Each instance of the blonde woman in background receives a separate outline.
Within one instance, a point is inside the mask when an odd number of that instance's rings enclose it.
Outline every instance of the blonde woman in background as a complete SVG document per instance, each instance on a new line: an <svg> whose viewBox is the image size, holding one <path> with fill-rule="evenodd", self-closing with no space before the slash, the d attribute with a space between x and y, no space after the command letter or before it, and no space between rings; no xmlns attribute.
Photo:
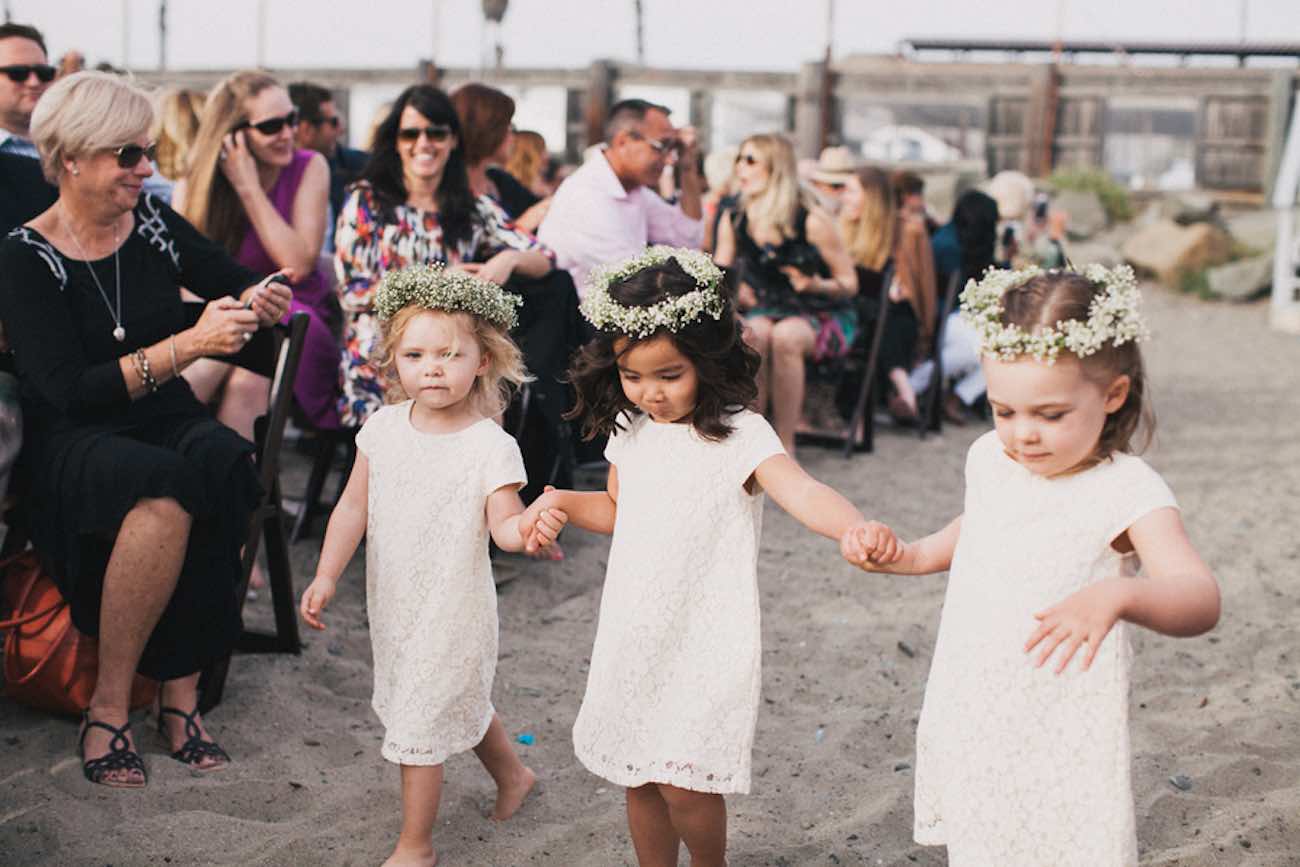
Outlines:
<svg viewBox="0 0 1300 867"><path fill-rule="evenodd" d="M795 434L801 419L806 384L805 360L823 361L846 355L857 332L857 314L853 299L858 290L857 276L834 221L799 184L793 148L785 138L770 133L748 137L741 145L735 164L740 201L736 209L724 211L718 225L715 258L720 266L737 268L740 280L739 305L746 315L745 339L763 357L758 379L760 412L771 405L773 425L788 453L795 454Z"/></svg>
<svg viewBox="0 0 1300 867"><path fill-rule="evenodd" d="M201 92L188 89L172 89L164 92L158 102L158 113L151 134L157 145L157 168L161 176L175 183L186 175L186 157L193 144L199 128L205 97Z"/></svg>
<svg viewBox="0 0 1300 867"><path fill-rule="evenodd" d="M923 220L900 212L888 174L877 167L861 167L847 182L843 196L840 227L861 280L879 285L886 262L894 261L893 277L887 289L887 318L878 361L890 395L887 402L892 415L905 422L917 417L917 397L907 377L918 357L926 353L934 334L937 300L933 256Z"/></svg>
<svg viewBox="0 0 1300 867"><path fill-rule="evenodd" d="M513 139L505 166L505 170L537 196L544 199L554 192L547 186L544 177L549 158L549 154L543 136L535 131L523 130L513 132Z"/></svg>
<svg viewBox="0 0 1300 867"><path fill-rule="evenodd" d="M333 333L340 323L336 300L318 265L328 211L329 171L324 155L295 147L298 116L286 89L266 73L247 71L233 74L214 88L205 105L198 133L187 158L187 175L176 187L174 207L207 237L221 245L245 266L263 275L279 271L291 282L295 297L290 312L306 312L311 319L294 389L294 397L307 421L318 428L337 429L339 344ZM208 359L186 370L186 376L199 399L216 405L217 418L251 440L254 420L267 409L270 382L264 377L226 363Z"/></svg>

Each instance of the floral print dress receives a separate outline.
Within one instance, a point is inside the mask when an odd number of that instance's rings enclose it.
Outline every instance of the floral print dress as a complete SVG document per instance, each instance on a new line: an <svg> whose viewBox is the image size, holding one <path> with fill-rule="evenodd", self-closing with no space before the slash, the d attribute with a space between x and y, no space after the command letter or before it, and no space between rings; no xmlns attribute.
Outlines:
<svg viewBox="0 0 1300 867"><path fill-rule="evenodd" d="M339 216L335 238L340 303L343 314L343 343L340 373L342 392L340 415L342 426L358 428L384 403L385 382L374 360L379 346L380 324L373 308L375 290L386 271L419 264L483 262L505 249L538 250L554 260L554 254L533 236L514 227L503 209L489 196L478 197L470 237L448 249L437 213L401 204L386 215L370 185L361 181L352 191Z"/></svg>

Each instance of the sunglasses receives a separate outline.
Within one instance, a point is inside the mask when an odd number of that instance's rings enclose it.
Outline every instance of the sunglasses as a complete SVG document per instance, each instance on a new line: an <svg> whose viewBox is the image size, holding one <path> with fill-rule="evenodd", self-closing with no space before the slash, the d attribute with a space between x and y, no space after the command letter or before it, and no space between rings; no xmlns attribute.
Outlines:
<svg viewBox="0 0 1300 867"><path fill-rule="evenodd" d="M397 134L399 141L410 143L417 142L421 135L425 135L431 142L440 143L447 141L451 135L451 128L444 125L431 125L426 127L407 127L399 129Z"/></svg>
<svg viewBox="0 0 1300 867"><path fill-rule="evenodd" d="M342 119L337 115L327 117L323 117L314 125L319 126L329 126L335 129L339 128Z"/></svg>
<svg viewBox="0 0 1300 867"><path fill-rule="evenodd" d="M678 152L681 148L680 142L676 140L662 140L650 139L642 134L634 130L629 130L629 135L635 139L645 141L649 147L659 155L664 155L671 152Z"/></svg>
<svg viewBox="0 0 1300 867"><path fill-rule="evenodd" d="M235 127L235 131L251 128L266 136L274 136L287 126L292 128L297 127L299 120L299 114L296 109L281 117L275 117L255 123L248 121L244 121Z"/></svg>
<svg viewBox="0 0 1300 867"><path fill-rule="evenodd" d="M157 156L157 142L152 142L146 146L131 144L124 145L111 151L116 158L118 167L124 169L133 169L138 165L142 157L148 159L151 163L155 161Z"/></svg>
<svg viewBox="0 0 1300 867"><path fill-rule="evenodd" d="M40 83L49 83L55 78L56 70L53 66L44 64L32 65L19 65L0 66L0 71L16 84L24 84L34 73Z"/></svg>
<svg viewBox="0 0 1300 867"><path fill-rule="evenodd" d="M738 165L742 163L751 166L758 164L759 160L758 158L751 154L740 154L736 157L735 164Z"/></svg>

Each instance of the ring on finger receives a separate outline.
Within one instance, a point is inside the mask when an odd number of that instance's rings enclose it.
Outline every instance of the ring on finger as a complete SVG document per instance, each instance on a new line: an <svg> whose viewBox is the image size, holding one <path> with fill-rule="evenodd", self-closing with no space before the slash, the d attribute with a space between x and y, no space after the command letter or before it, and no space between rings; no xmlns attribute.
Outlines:
<svg viewBox="0 0 1300 867"><path fill-rule="evenodd" d="M252 332L242 332L242 340L246 343L250 342L252 338Z"/></svg>

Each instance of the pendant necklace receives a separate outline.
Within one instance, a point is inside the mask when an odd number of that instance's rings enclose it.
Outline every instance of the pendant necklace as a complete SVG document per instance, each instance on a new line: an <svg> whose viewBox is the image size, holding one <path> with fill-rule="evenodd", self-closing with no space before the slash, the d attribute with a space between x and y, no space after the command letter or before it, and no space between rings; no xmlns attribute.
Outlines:
<svg viewBox="0 0 1300 867"><path fill-rule="evenodd" d="M61 222L67 230L84 262L115 324L112 334L115 340L119 342L125 341L126 333L121 320L122 310L119 253L115 219L113 231L115 277L116 285L116 310L112 305L107 294L71 226L60 208L60 214Z"/></svg>

